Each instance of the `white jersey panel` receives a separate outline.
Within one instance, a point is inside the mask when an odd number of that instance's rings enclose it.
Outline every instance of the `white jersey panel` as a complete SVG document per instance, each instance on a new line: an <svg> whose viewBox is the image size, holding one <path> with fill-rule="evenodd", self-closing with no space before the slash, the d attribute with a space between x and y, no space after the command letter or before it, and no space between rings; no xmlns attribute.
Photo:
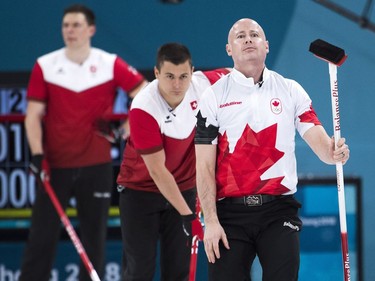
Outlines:
<svg viewBox="0 0 375 281"><path fill-rule="evenodd" d="M42 70L45 81L59 86L75 92L81 92L104 83L112 80L114 75L114 63L117 56L96 48L91 48L90 54L83 64L78 64L71 61L65 56L65 48L63 48L42 56L37 60Z"/></svg>
<svg viewBox="0 0 375 281"><path fill-rule="evenodd" d="M184 139L190 136L196 125L196 118L198 102L204 90L211 85L206 76L200 71L195 71L193 75L191 84L182 102L173 110L172 110L160 94L158 87L158 80L156 79L149 84L137 95L137 99L134 99L131 107L132 109L137 108L142 110L148 113L156 120L163 135L177 139Z"/></svg>
<svg viewBox="0 0 375 281"><path fill-rule="evenodd" d="M206 90L201 98L200 109L203 118L206 118L206 127L210 125L217 127L221 136L225 135L228 145L229 153L241 151L240 144L247 141L244 132L250 128L251 138L257 141L260 149L273 149L283 155L260 176L261 180L283 177L282 184L290 189L291 193L295 192L297 181L295 151L295 134L296 130L302 135L315 124L310 122L301 122L299 116L311 109L311 100L308 95L298 83L293 80L286 79L275 72L265 69L263 75L263 84L254 84L253 78L247 78L235 69L231 73ZM214 138L211 144L218 144L218 138ZM270 140L274 141L273 148L268 145ZM266 152L258 151L264 156Z"/></svg>

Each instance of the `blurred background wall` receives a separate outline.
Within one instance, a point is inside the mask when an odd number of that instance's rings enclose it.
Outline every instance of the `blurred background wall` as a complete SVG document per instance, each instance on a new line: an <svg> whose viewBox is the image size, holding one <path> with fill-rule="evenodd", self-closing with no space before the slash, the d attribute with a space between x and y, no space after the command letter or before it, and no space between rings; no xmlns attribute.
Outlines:
<svg viewBox="0 0 375 281"><path fill-rule="evenodd" d="M205 69L215 67L232 66L232 60L226 55L225 48L229 27L239 18L248 17L255 19L263 26L270 44L270 53L267 60L267 66L287 77L297 80L306 90L313 100L313 106L329 134L333 134L329 87L328 65L308 52L309 45L313 40L320 38L344 49L348 55L348 59L338 70L338 77L340 100L341 131L350 146L351 154L350 160L344 167L344 176L357 176L362 179L363 187L363 258L364 280L375 280L374 264L375 240L375 183L374 170L375 150L374 146L375 134L374 94L375 86L375 36L374 32L312 0L186 0L179 4L165 4L157 0L114 0L106 1L93 0L80 2L87 4L97 13L97 32L92 45L118 54L139 70L151 70L154 65L156 49L165 42L176 41L186 44L190 48L196 69ZM0 81L3 74L11 72L30 72L36 58L41 55L61 47L63 43L61 37L61 20L63 8L75 1L7 0L0 2ZM298 171L301 175L324 176L335 176L335 166L328 166L319 161L304 142L297 135L296 148ZM356 14L361 15L368 0L335 0L335 3ZM369 20L375 21L375 13L370 9L367 15Z"/></svg>

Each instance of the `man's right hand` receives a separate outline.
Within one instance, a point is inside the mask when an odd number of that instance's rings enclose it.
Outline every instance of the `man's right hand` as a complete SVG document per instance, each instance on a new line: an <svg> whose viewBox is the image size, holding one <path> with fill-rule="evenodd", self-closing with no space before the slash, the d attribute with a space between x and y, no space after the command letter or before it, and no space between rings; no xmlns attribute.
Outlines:
<svg viewBox="0 0 375 281"><path fill-rule="evenodd" d="M229 250L230 249L228 240L225 232L223 228L218 221L212 223L208 222L205 223L204 244L205 251L208 259L209 264L210 263L215 263L215 259L220 259L220 255L219 244L220 240L221 240L225 248Z"/></svg>

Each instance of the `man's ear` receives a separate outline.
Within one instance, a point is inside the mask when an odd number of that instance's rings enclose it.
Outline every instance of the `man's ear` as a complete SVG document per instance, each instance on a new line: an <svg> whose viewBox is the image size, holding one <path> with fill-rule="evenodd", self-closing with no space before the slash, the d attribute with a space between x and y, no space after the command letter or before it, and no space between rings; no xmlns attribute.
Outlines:
<svg viewBox="0 0 375 281"><path fill-rule="evenodd" d="M230 56L232 55L231 52L231 48L229 44L226 44L226 51L229 57Z"/></svg>
<svg viewBox="0 0 375 281"><path fill-rule="evenodd" d="M91 37L95 35L96 31L96 26L95 25L91 25L90 28Z"/></svg>
<svg viewBox="0 0 375 281"><path fill-rule="evenodd" d="M159 74L160 74L159 71L155 65L154 67L154 72L155 78L158 78Z"/></svg>

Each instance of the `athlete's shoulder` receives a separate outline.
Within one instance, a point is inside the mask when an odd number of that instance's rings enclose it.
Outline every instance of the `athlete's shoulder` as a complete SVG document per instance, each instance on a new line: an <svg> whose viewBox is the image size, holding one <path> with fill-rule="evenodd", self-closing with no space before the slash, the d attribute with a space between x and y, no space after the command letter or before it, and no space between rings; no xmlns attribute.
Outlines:
<svg viewBox="0 0 375 281"><path fill-rule="evenodd" d="M208 79L203 73L202 71L194 71L192 77L190 89L197 89L197 91L201 91L202 88L206 88L210 86L211 85L209 80Z"/></svg>
<svg viewBox="0 0 375 281"><path fill-rule="evenodd" d="M270 78L274 78L272 79L279 82L283 82L289 84L296 83L296 81L290 78L283 76L281 73L265 68L263 76L263 79L266 80Z"/></svg>
<svg viewBox="0 0 375 281"><path fill-rule="evenodd" d="M229 74L224 75L218 80L210 87L214 92L222 89L228 84L231 79L231 73L227 73Z"/></svg>
<svg viewBox="0 0 375 281"><path fill-rule="evenodd" d="M211 86L220 79L221 76L217 72L208 74L204 71L195 71L192 77L192 81L188 91L187 91L186 95L190 98L196 99L200 99L200 98L205 90Z"/></svg>
<svg viewBox="0 0 375 281"><path fill-rule="evenodd" d="M91 49L91 53L89 59L100 62L101 63L108 63L113 64L117 57L118 57L116 54L110 53L101 49L92 47Z"/></svg>
<svg viewBox="0 0 375 281"><path fill-rule="evenodd" d="M228 74L230 71L230 69L228 68L219 68L215 69L202 71L197 71L193 74L195 74L197 78L199 78L203 79L207 81L212 85L215 83L224 76Z"/></svg>
<svg viewBox="0 0 375 281"><path fill-rule="evenodd" d="M279 73L278 72L267 69L264 70L263 79L267 85L267 80L268 80L275 84L279 87L283 86L284 87L289 88L296 87L300 86L298 82L293 79L289 78L286 77Z"/></svg>
<svg viewBox="0 0 375 281"><path fill-rule="evenodd" d="M64 48L60 48L62 49L59 49L43 55L38 58L37 61L40 65L51 64L58 62L65 58L65 55Z"/></svg>
<svg viewBox="0 0 375 281"><path fill-rule="evenodd" d="M155 79L153 81L148 84L142 89L141 89L133 99L131 107L133 108L146 109L150 110L154 107L157 100L158 94L158 81L159 80Z"/></svg>
<svg viewBox="0 0 375 281"><path fill-rule="evenodd" d="M133 100L131 105L130 112L134 112L134 110L137 110L138 114L152 116L152 118L156 120L160 120L165 117L164 112L168 109L160 95L158 88L158 81L156 78L137 93Z"/></svg>
<svg viewBox="0 0 375 281"><path fill-rule="evenodd" d="M307 95L306 91L305 90L300 83L299 83L295 80L291 78L287 78L277 72L268 70L267 73L268 76L264 77L264 81L265 81L264 85L265 89L278 89L279 94L284 93L288 94L292 97L297 97L301 95L301 94L306 95Z"/></svg>

